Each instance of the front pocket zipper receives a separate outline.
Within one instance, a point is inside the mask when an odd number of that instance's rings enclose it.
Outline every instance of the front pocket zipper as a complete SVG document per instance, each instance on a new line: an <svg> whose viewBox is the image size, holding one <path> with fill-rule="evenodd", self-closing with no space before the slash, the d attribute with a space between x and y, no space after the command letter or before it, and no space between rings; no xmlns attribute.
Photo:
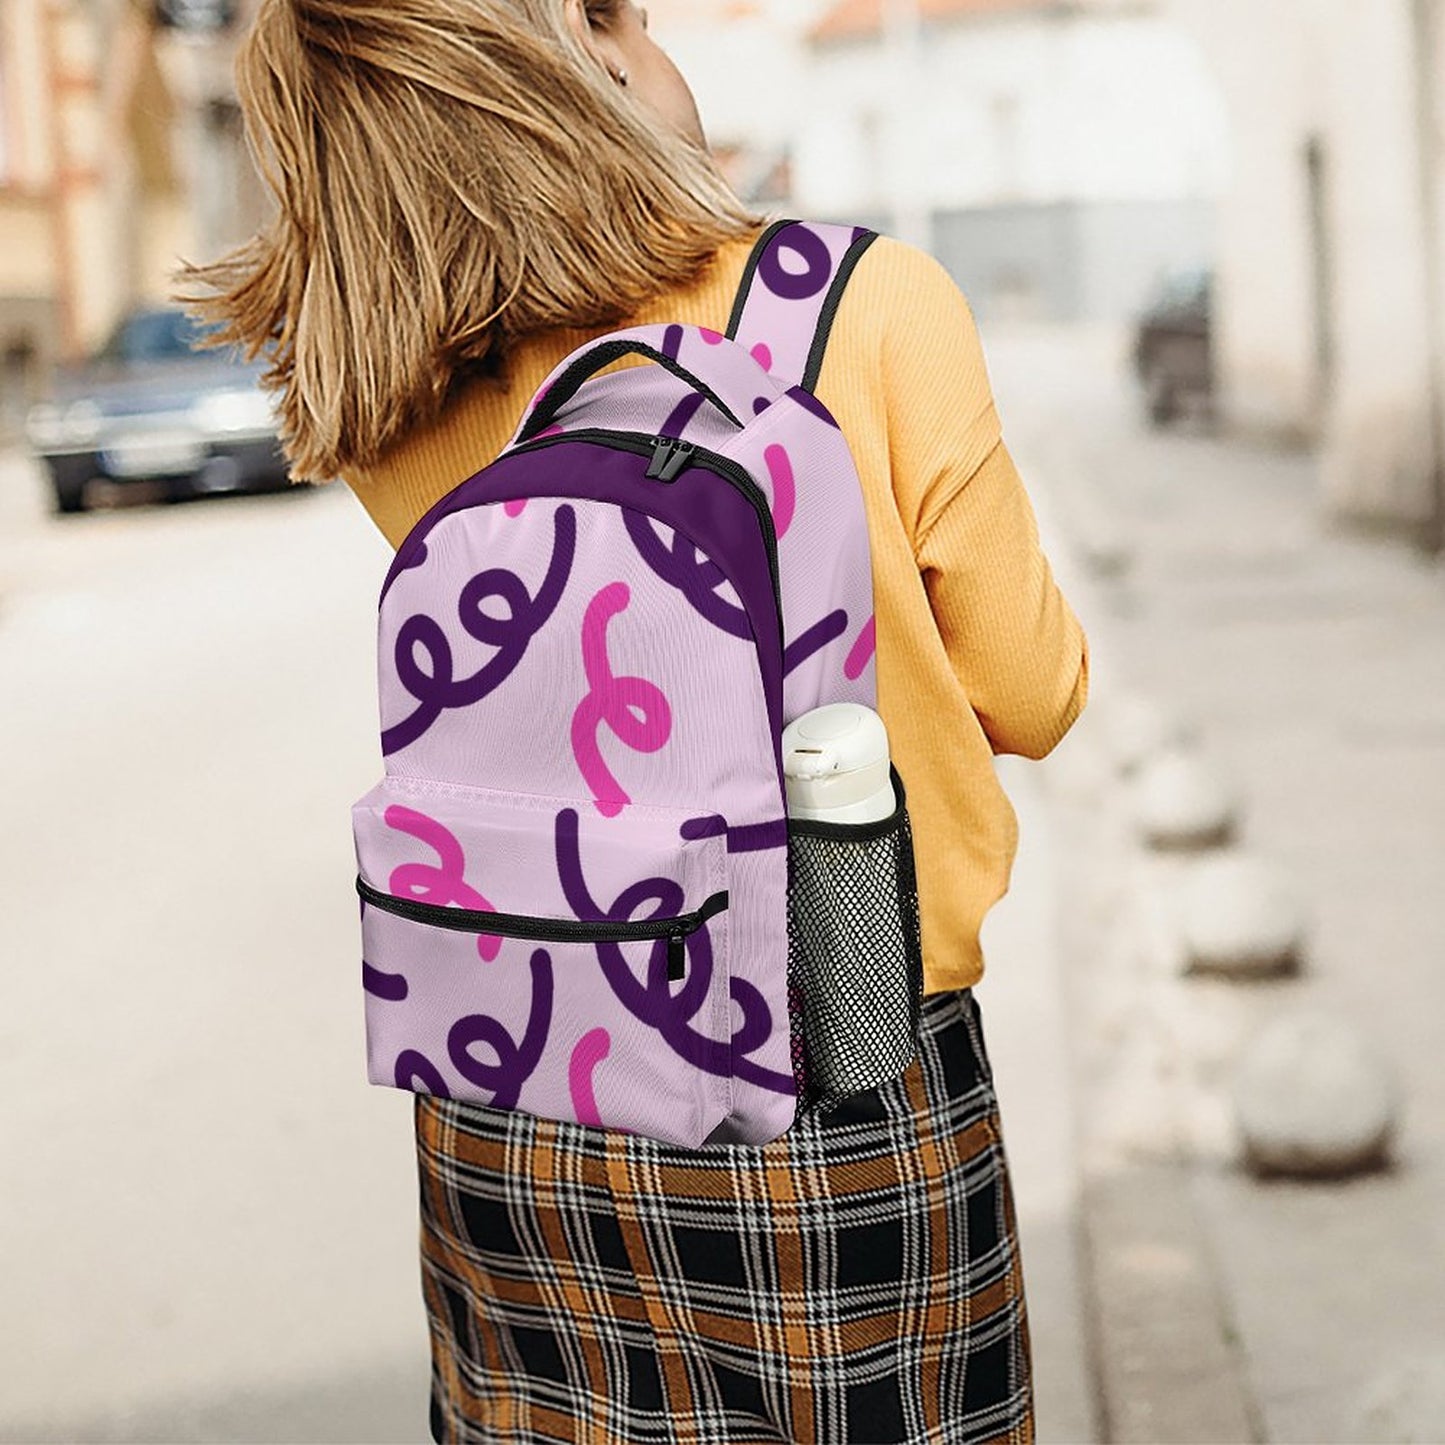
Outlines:
<svg viewBox="0 0 1445 1445"><path fill-rule="evenodd" d="M461 932L545 942L572 943L653 941L660 938L668 938L669 981L677 981L684 976L687 937L728 907L728 892L714 893L695 911L673 917L632 921L552 919L436 905L398 898L375 889L358 874L355 889L366 903L411 921Z"/></svg>

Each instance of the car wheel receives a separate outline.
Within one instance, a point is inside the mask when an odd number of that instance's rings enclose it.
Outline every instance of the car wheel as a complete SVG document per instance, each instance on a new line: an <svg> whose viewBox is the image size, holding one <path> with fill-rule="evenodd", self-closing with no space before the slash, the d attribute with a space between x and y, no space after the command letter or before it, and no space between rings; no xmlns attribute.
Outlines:
<svg viewBox="0 0 1445 1445"><path fill-rule="evenodd" d="M75 514L86 511L85 484L66 481L54 480L53 485L55 511L60 514Z"/></svg>
<svg viewBox="0 0 1445 1445"><path fill-rule="evenodd" d="M169 504L179 504L193 499L198 495L194 477L186 475L166 478L164 482L164 499Z"/></svg>
<svg viewBox="0 0 1445 1445"><path fill-rule="evenodd" d="M1174 420L1178 413L1178 400L1169 378L1162 368L1152 368L1145 380L1145 390L1149 420L1156 426L1164 426Z"/></svg>

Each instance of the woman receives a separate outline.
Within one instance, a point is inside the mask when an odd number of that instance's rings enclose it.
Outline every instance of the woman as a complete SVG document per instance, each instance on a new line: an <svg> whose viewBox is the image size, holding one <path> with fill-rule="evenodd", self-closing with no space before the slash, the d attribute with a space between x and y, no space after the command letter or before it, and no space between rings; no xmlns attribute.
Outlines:
<svg viewBox="0 0 1445 1445"><path fill-rule="evenodd" d="M881 237L860 260L838 310L816 393L843 426L864 486L874 557L880 704L913 813L926 961L921 1051L903 1076L764 1146L688 1150L630 1135L418 1095L415 1110L421 1190L423 1277L433 1356L432 1435L439 1441L1027 1441L1034 1435L1028 1337L1012 1199L973 987L982 974L978 927L1007 885L1016 827L991 765L994 752L1045 756L1079 715L1087 686L1086 643L1041 554L1029 502L1004 444L969 306L942 268L923 253ZM710 161L691 92L626 0L265 0L238 66L246 115L280 209L268 231L219 265L190 272L232 341L272 349L285 436L298 480L342 476L394 547L442 494L491 460L509 438L524 403L559 360L586 339L619 326L678 320L723 330L761 219L740 206Z"/></svg>

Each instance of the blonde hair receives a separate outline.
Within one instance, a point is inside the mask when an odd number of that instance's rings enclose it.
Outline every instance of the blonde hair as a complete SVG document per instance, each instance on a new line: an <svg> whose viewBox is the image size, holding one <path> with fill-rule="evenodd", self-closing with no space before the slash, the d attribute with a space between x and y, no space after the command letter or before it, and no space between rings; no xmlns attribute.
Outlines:
<svg viewBox="0 0 1445 1445"><path fill-rule="evenodd" d="M265 230L215 264L181 268L181 298L200 316L222 324L214 339L270 361L264 384L277 391L283 438L296 480L326 480L371 462L410 428L435 418L463 373L499 373L513 339L542 328L613 326L664 289L693 279L723 242L761 224L737 199L708 155L646 111L589 56L567 25L563 0L265 0L237 59L237 82L250 145L278 210Z"/></svg>

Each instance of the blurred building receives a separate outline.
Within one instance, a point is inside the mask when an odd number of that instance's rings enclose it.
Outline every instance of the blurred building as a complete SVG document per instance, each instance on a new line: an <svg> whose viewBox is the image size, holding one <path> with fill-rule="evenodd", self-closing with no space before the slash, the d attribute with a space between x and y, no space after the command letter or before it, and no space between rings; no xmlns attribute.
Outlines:
<svg viewBox="0 0 1445 1445"><path fill-rule="evenodd" d="M808 102L808 55L805 43L806 30L826 0L651 0L647 6L651 30L681 68L697 98L711 148L738 194L761 209L796 211L792 166L793 138L803 120Z"/></svg>
<svg viewBox="0 0 1445 1445"><path fill-rule="evenodd" d="M0 9L0 420L13 420L43 383L52 362L94 349L129 305L165 297L178 258L207 258L250 232L263 213L262 193L248 158L231 80L232 46L246 7L219 0L3 0Z"/></svg>
<svg viewBox="0 0 1445 1445"><path fill-rule="evenodd" d="M1174 10L1199 38L1226 93L1232 131L1233 181L1221 205L1216 323L1219 381L1225 414L1240 425L1320 441L1327 500L1336 514L1441 541L1445 447L1445 248L1445 178L1441 139L1445 49L1439 0L1175 0Z"/></svg>
<svg viewBox="0 0 1445 1445"><path fill-rule="evenodd" d="M1220 95L1191 36L1169 14L1138 0L835 0L807 32L811 69L809 100L798 126L794 170L797 201L808 211L880 223L933 250L957 278L981 319L1008 314L1056 320L1116 320L1132 315L1163 271L1210 261L1215 197L1225 181L1226 132Z"/></svg>

